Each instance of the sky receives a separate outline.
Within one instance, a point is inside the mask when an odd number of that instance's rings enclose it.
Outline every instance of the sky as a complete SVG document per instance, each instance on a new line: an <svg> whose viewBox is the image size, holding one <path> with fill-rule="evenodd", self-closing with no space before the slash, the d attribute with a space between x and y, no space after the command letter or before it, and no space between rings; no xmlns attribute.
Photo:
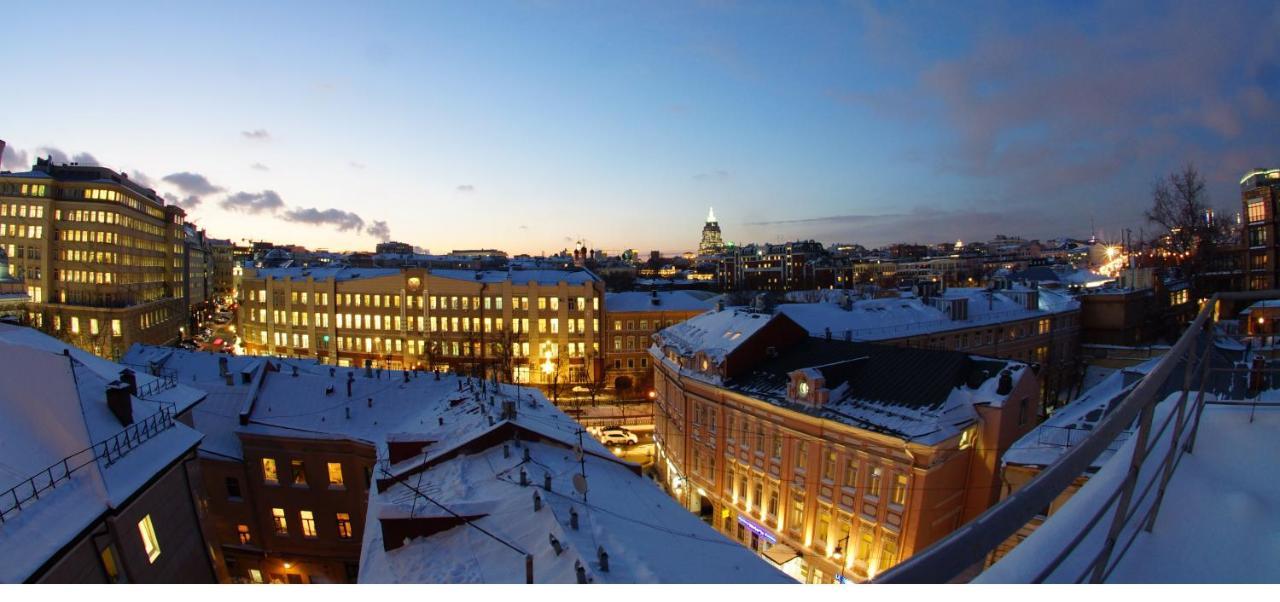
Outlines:
<svg viewBox="0 0 1280 602"><path fill-rule="evenodd" d="M1124 228L1153 230L1143 217L1153 182L1190 161L1205 175L1214 207L1239 211L1239 178L1250 168L1280 164L1280 5L1273 2L862 3L858 2L215 2L66 2L53 14L38 2L11 3L0 43L0 139L8 141L1 168L24 171L38 155L105 165L151 184L215 237L297 244L334 250L366 250L389 238L436 252L481 247L542 254L566 248L695 250L708 207L714 207L726 240L742 243L805 239L876 246L897 242L972 241L1007 235L1117 239Z"/></svg>

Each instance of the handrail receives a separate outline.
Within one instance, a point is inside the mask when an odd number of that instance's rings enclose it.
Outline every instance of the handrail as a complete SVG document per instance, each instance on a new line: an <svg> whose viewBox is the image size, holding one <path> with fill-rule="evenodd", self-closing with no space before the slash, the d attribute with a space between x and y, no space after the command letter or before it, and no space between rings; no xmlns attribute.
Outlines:
<svg viewBox="0 0 1280 602"><path fill-rule="evenodd" d="M1197 316L1174 345L1117 406L1096 425L1089 437L1068 449L1056 462L1048 466L1024 486L955 531L881 574L874 581L881 583L946 583L985 561L988 555L1048 506L1082 474L1142 413L1144 417L1144 429L1150 429L1149 414L1163 397L1159 392L1185 357L1189 359L1200 332L1209 337L1204 349L1205 363L1212 348L1212 333L1207 327L1215 317L1221 301L1246 301L1280 298L1280 290L1237 293L1217 293L1204 305ZM1133 474L1126 480L1126 486L1131 492ZM1193 442L1198 418L1190 428ZM1201 409L1205 402L1202 397L1195 402ZM1059 563L1066 555L1059 555ZM1139 444L1145 443L1140 436Z"/></svg>
<svg viewBox="0 0 1280 602"><path fill-rule="evenodd" d="M142 420L131 424L115 434L56 462L0 493L0 526L7 522L8 518L40 498L41 494L57 486L60 482L70 480L72 473L101 459L109 466L146 441L171 427L175 424L171 408L163 407L160 411ZM11 501L8 506L3 505L7 501Z"/></svg>

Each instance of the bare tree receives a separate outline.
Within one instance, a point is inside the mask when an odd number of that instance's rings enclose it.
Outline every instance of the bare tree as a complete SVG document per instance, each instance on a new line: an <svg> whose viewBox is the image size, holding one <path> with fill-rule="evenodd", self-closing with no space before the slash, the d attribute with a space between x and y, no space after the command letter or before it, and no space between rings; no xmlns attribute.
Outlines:
<svg viewBox="0 0 1280 602"><path fill-rule="evenodd" d="M1172 251L1194 253L1199 243L1212 235L1210 222L1205 218L1210 210L1206 185L1195 166L1189 163L1180 170L1172 173L1166 179L1158 180L1152 186L1152 207L1144 213L1148 220L1161 226L1167 230Z"/></svg>

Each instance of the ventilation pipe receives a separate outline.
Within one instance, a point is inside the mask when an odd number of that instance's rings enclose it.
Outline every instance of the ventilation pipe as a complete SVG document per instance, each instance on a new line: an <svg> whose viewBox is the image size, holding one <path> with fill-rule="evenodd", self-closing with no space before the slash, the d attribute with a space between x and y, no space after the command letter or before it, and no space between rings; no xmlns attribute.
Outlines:
<svg viewBox="0 0 1280 602"><path fill-rule="evenodd" d="M535 490L532 497L533 501L534 511L537 512L541 510L542 504L542 500L540 494Z"/></svg>
<svg viewBox="0 0 1280 602"><path fill-rule="evenodd" d="M549 542L557 556L563 553L563 548L561 543L553 534L549 534Z"/></svg>
<svg viewBox="0 0 1280 602"><path fill-rule="evenodd" d="M605 573L609 572L609 556L604 550L602 546L598 546L597 552L597 556L600 570Z"/></svg>

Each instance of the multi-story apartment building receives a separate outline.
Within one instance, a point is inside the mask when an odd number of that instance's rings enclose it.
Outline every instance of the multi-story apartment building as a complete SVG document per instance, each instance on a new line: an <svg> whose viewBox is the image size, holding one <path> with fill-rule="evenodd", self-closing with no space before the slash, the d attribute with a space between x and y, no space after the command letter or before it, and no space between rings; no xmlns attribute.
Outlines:
<svg viewBox="0 0 1280 602"><path fill-rule="evenodd" d="M1245 269L1248 290L1268 290L1280 287L1280 257L1277 252L1280 247L1277 214L1280 209L1280 169L1258 169L1248 173L1240 181L1245 226L1242 231L1242 241L1246 251Z"/></svg>
<svg viewBox="0 0 1280 602"><path fill-rule="evenodd" d="M1000 454L1036 423L1039 378L1027 364L959 352L908 348L816 338L785 315L726 309L701 315L655 334L655 436L658 474L674 496L730 537L768 557L799 581L823 583L869 579L972 519L996 500Z"/></svg>
<svg viewBox="0 0 1280 602"><path fill-rule="evenodd" d="M717 268L717 278L722 290L770 291L782 292L815 288L815 270L819 259L827 256L826 250L816 241L799 241L782 244L751 245L726 248L720 256Z"/></svg>
<svg viewBox="0 0 1280 602"><path fill-rule="evenodd" d="M163 344L177 339L187 323L187 306L183 298L187 280L184 259L184 210L166 203L152 191L107 168L72 164L55 165L50 159L38 159L30 172L0 173L0 244L6 248L14 275L25 280L29 294L28 315L30 324L80 347L106 357L117 357L134 342Z"/></svg>
<svg viewBox="0 0 1280 602"><path fill-rule="evenodd" d="M614 389L620 395L636 394L641 395L652 388L652 372L648 350L654 333L712 309L717 304L713 294L701 291L654 291L649 293L641 292L608 293L605 297L606 328L604 360L607 377L605 385Z"/></svg>
<svg viewBox="0 0 1280 602"><path fill-rule="evenodd" d="M234 246L229 239L214 239L207 239L212 273L210 287L211 296L225 301L233 297L234 281L234 267L236 263L234 259Z"/></svg>
<svg viewBox="0 0 1280 602"><path fill-rule="evenodd" d="M237 287L241 294L238 322L246 353L315 358L329 364L397 369L406 368L443 369L550 385L593 382L602 374L601 329L604 283L588 270L551 269L465 270L410 268L337 268L244 268Z"/></svg>
<svg viewBox="0 0 1280 602"><path fill-rule="evenodd" d="M89 354L30 328L0 324L0 436L4 449L0 479L0 583L214 583L216 560L210 557L199 468L194 456L203 435L191 428L193 409L206 394L168 378L141 374Z"/></svg>
<svg viewBox="0 0 1280 602"><path fill-rule="evenodd" d="M1081 302L1064 292L998 281L991 289L919 287L917 293L876 298L860 298L834 290L821 302L778 305L778 310L802 325L813 336L850 341L865 341L899 346L960 351L1032 363L1041 371L1046 406L1055 406L1060 393L1066 391L1076 378L1081 326Z"/></svg>

